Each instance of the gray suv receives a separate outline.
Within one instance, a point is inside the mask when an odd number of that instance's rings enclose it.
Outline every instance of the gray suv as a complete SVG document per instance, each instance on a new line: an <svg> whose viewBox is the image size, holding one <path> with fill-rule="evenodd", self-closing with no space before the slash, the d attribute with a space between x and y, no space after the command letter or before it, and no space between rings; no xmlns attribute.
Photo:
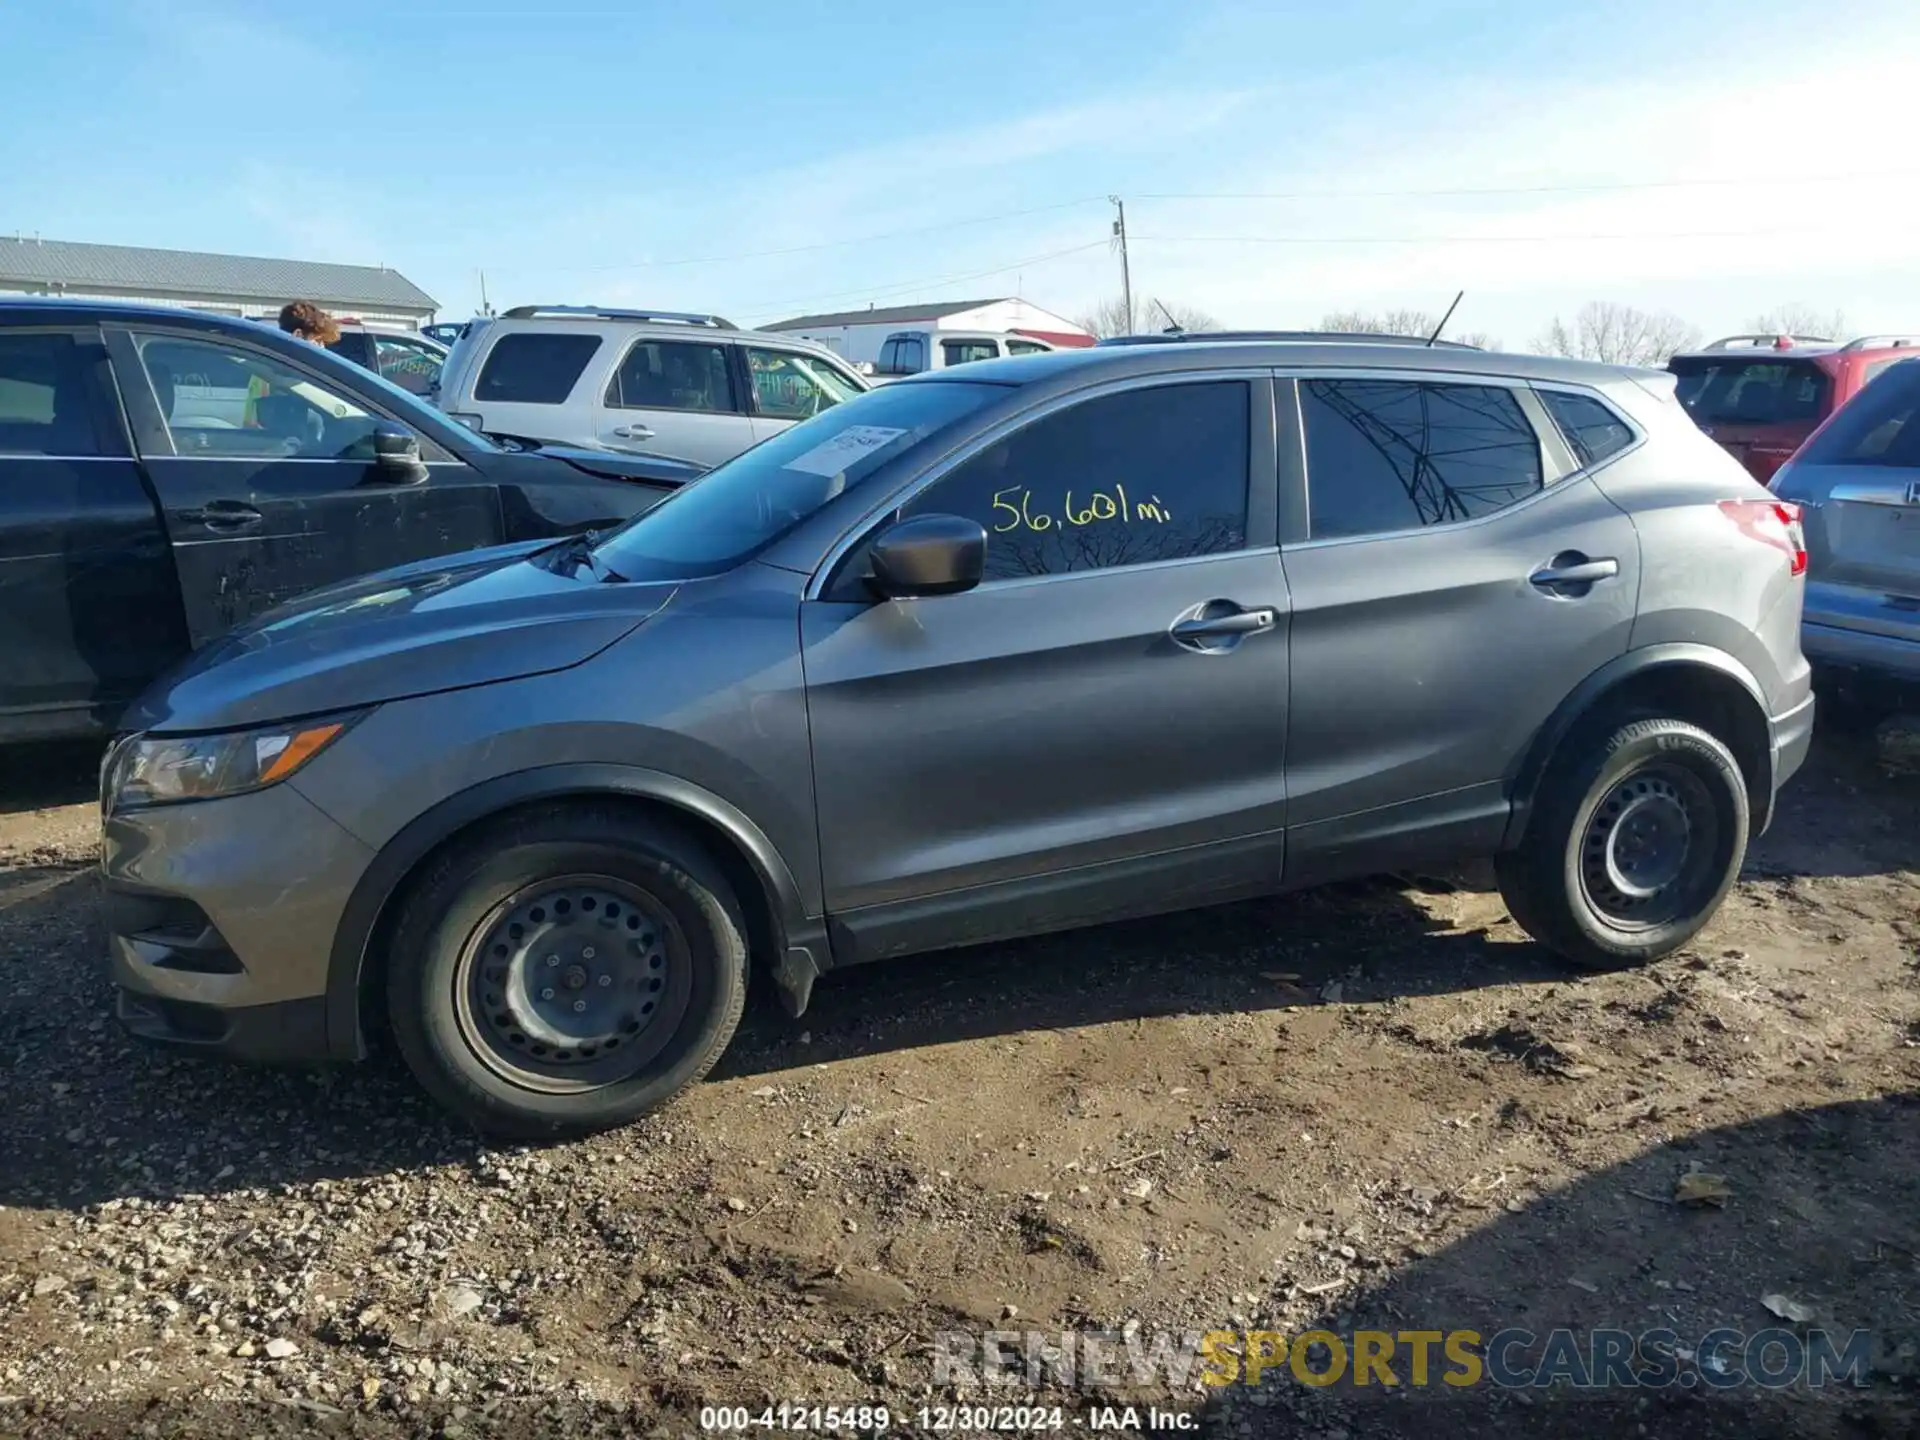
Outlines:
<svg viewBox="0 0 1920 1440"><path fill-rule="evenodd" d="M142 1036L253 1058L355 1058L385 1028L429 1092L488 1132L537 1137L630 1121L707 1072L733 1033L753 967L799 1015L819 975L847 965L1215 902L1423 862L1492 855L1512 913L1539 940L1585 967L1641 963L1682 946L1715 912L1810 740L1813 704L1799 642L1805 557L1797 517L1692 425L1664 374L1545 359L1378 344L1182 342L983 362L882 387L771 438L599 539L509 547L394 570L283 606L204 652L149 693L103 767L104 867L120 1018Z"/></svg>

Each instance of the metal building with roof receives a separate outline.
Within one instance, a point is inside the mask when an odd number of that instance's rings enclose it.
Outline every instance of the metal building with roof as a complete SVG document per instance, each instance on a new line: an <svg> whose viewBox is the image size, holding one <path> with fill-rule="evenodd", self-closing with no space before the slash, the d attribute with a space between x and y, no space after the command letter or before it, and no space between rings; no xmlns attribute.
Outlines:
<svg viewBox="0 0 1920 1440"><path fill-rule="evenodd" d="M1015 297L900 305L803 316L762 325L761 329L792 334L829 347L852 361L875 361L889 332L911 328L1022 334L1065 348L1091 345L1094 338L1082 325Z"/></svg>
<svg viewBox="0 0 1920 1440"><path fill-rule="evenodd" d="M140 301L181 306L239 316L271 316L292 299L311 300L332 312L416 327L436 312L439 302L396 271L387 268L52 240L22 235L0 236L0 293Z"/></svg>

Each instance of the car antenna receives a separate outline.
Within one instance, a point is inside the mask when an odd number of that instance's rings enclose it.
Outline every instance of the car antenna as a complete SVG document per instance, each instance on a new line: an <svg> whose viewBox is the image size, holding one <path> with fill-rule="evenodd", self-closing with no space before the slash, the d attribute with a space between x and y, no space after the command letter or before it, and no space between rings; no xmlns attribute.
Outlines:
<svg viewBox="0 0 1920 1440"><path fill-rule="evenodd" d="M1164 304L1158 297L1154 297L1152 303L1160 308L1164 317L1168 322L1168 329L1163 333L1170 334L1185 334L1184 328L1175 318Z"/></svg>
<svg viewBox="0 0 1920 1440"><path fill-rule="evenodd" d="M1464 289L1456 293L1454 300L1445 313L1426 342L1428 349L1433 347L1464 296Z"/></svg>

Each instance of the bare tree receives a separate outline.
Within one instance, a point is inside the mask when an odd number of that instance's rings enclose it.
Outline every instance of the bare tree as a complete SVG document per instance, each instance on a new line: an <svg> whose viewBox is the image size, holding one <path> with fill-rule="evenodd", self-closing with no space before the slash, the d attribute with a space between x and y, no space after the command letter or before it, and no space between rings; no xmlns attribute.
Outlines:
<svg viewBox="0 0 1920 1440"><path fill-rule="evenodd" d="M1315 329L1326 332L1357 334L1374 334L1431 336L1439 322L1439 316L1418 309L1398 308L1379 313L1355 311L1332 312L1323 316ZM1441 337L1492 350L1501 349L1500 342L1484 332L1473 331L1463 332L1456 331Z"/></svg>
<svg viewBox="0 0 1920 1440"><path fill-rule="evenodd" d="M1080 325L1098 337L1159 332L1170 328L1195 332L1221 329L1221 323L1209 313L1197 307L1154 298L1136 297L1133 314L1128 316L1124 299L1116 297L1103 302L1090 313L1080 318Z"/></svg>
<svg viewBox="0 0 1920 1440"><path fill-rule="evenodd" d="M1757 315L1748 321L1748 328L1755 333L1840 339L1845 337L1848 328L1845 314L1842 310L1822 311L1794 301Z"/></svg>
<svg viewBox="0 0 1920 1440"><path fill-rule="evenodd" d="M1534 342L1535 349L1543 353L1624 365L1661 366L1673 353L1699 345L1701 337L1697 328L1670 312L1647 312L1615 302L1592 301L1582 307L1571 328L1557 315L1546 332Z"/></svg>

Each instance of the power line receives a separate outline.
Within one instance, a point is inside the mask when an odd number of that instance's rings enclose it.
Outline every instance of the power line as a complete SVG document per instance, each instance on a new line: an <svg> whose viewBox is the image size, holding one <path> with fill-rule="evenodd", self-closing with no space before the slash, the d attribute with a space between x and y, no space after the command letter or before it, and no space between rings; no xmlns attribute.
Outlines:
<svg viewBox="0 0 1920 1440"><path fill-rule="evenodd" d="M930 286L948 284L1000 274L1071 255L1107 247L1111 241L1103 239L1013 261L988 269L888 284L884 286L845 290L776 303L769 302L736 307L742 314L772 316L788 310L832 300L849 298L880 299Z"/></svg>
<svg viewBox="0 0 1920 1440"><path fill-rule="evenodd" d="M1240 236L1203 236L1133 235L1134 243L1305 245L1548 243L1557 242L1751 238L1795 234L1826 233L1832 225L1789 227L1747 227L1735 230L1663 232L1652 231L1609 233L1586 232L1510 235L1442 235L1420 234L1386 235Z"/></svg>
<svg viewBox="0 0 1920 1440"><path fill-rule="evenodd" d="M1337 189L1272 192L1174 192L1140 193L1135 198L1146 200L1283 200L1306 199L1426 198L1652 190L1707 187L1792 186L1835 183L1920 175L1920 170L1904 169L1865 171L1823 176L1770 176L1745 178L1716 178L1562 184L1528 186L1366 190Z"/></svg>
<svg viewBox="0 0 1920 1440"><path fill-rule="evenodd" d="M656 260L639 260L602 265L567 267L521 267L550 274L606 273L634 269L680 267L782 257L933 233L942 233L959 228L981 225L1068 209L1105 199L1101 196L1090 196L1043 206L985 216L945 220L931 225L781 248L721 255L674 257Z"/></svg>

